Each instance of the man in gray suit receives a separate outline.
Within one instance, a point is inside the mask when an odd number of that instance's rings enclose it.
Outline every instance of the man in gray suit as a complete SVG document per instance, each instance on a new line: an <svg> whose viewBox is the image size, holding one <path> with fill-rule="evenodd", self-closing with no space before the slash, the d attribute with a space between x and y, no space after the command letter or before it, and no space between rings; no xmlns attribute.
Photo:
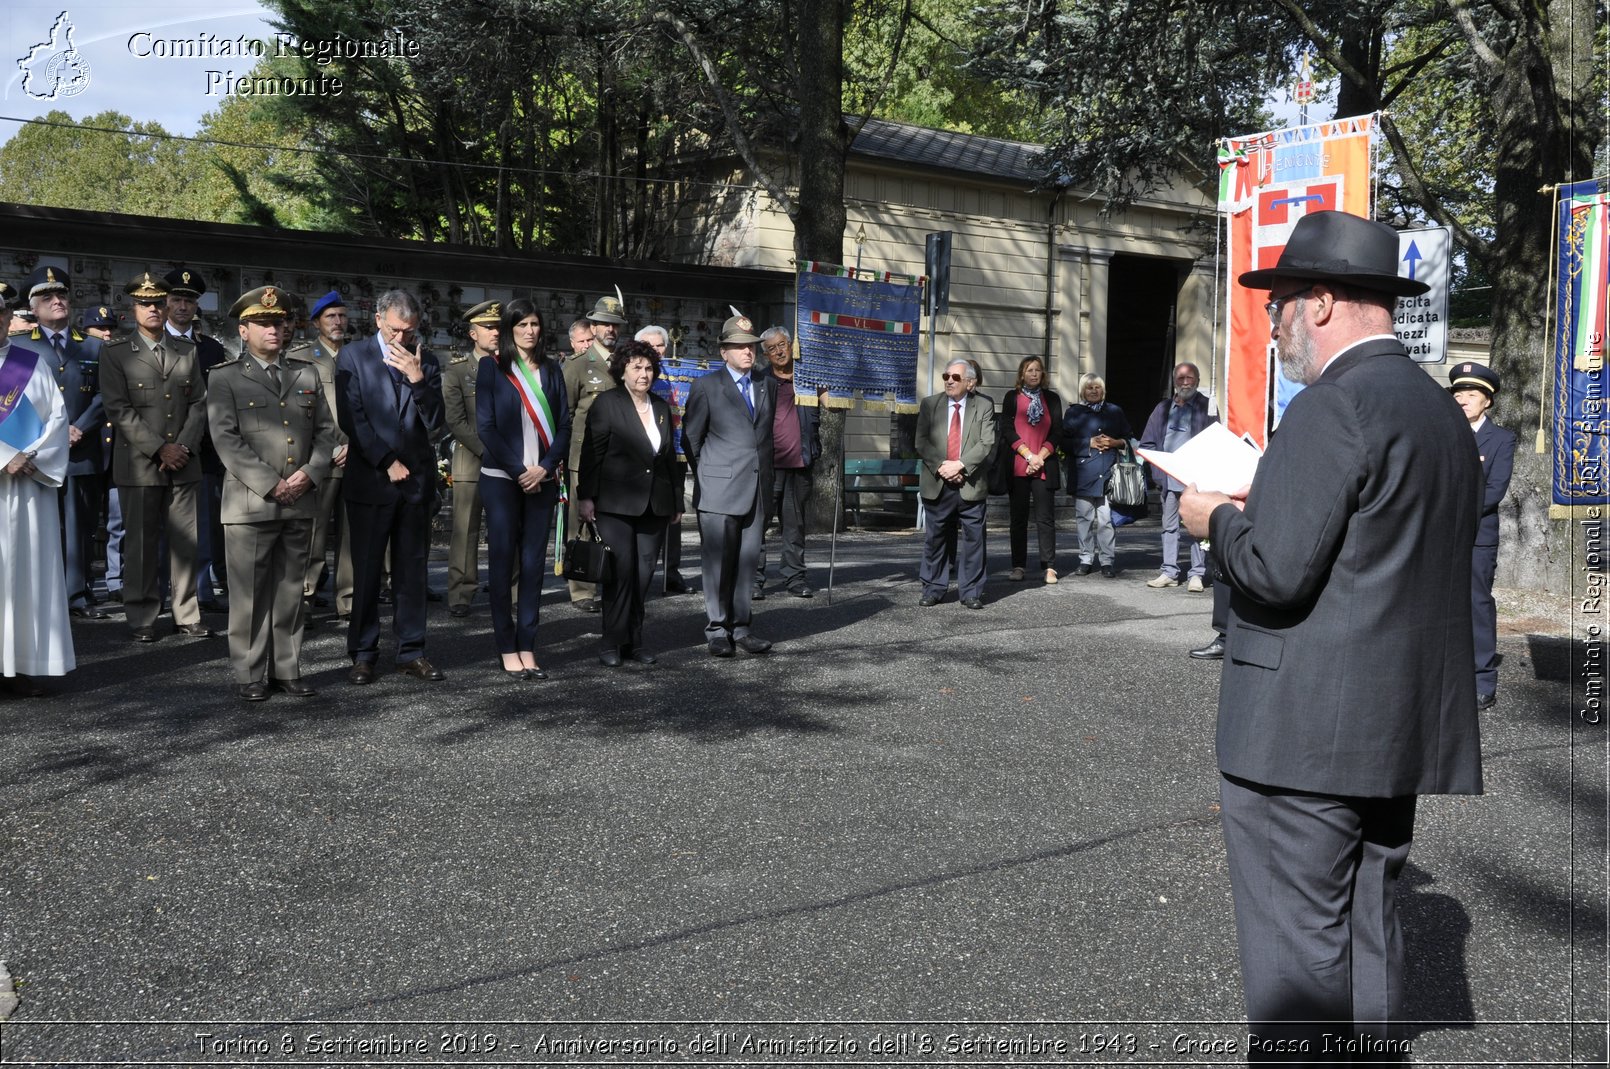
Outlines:
<svg viewBox="0 0 1610 1069"><path fill-rule="evenodd" d="M923 591L919 604L926 608L940 603L948 587L951 566L955 562L961 603L969 609L981 609L986 570L985 539L989 462L994 452L996 433L993 403L969 389L977 381L977 371L970 361L956 358L945 367L943 392L925 398L920 404L914 442L921 462L920 489L927 515L923 558L920 573Z"/></svg>
<svg viewBox="0 0 1610 1069"><path fill-rule="evenodd" d="M1268 309L1284 375L1307 386L1289 405L1247 492L1234 498L1187 488L1181 517L1193 536L1210 536L1218 578L1232 585L1217 734L1222 819L1235 904L1253 1059L1348 1060L1351 1054L1396 1060L1408 1050L1400 1027L1404 974L1395 891L1411 845L1417 795L1480 792L1482 784L1471 662L1470 561L1481 497L1481 466L1458 405L1409 359L1392 330L1396 297L1423 293L1426 285L1396 275L1398 236L1388 227L1340 212L1315 212L1300 219L1275 267L1241 274L1240 285L1272 291Z"/></svg>
<svg viewBox="0 0 1610 1069"><path fill-rule="evenodd" d="M282 356L290 309L288 296L270 285L245 293L228 312L238 320L243 356L214 370L208 380L208 419L215 448L226 470L220 512L230 590L228 645L241 699L251 702L266 700L272 687L299 698L316 692L300 679L300 653L303 636L303 590L320 485L328 480L337 429L317 367L308 362L288 363Z"/></svg>
<svg viewBox="0 0 1610 1069"><path fill-rule="evenodd" d="M708 620L705 632L710 653L718 657L732 656L736 647L754 655L767 652L772 643L751 633L753 579L759 558L766 503L770 495L773 453L773 421L767 391L751 377L759 338L748 318L737 314L724 322L719 345L725 367L695 380L690 389L683 424L683 448L695 478L694 507L697 511L702 545L702 573Z"/></svg>

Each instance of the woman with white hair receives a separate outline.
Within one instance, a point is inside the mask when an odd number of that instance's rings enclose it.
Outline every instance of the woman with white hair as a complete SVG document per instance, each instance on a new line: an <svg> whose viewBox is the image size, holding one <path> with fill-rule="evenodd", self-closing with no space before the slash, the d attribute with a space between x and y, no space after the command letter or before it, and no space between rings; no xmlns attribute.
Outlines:
<svg viewBox="0 0 1610 1069"><path fill-rule="evenodd" d="M1088 575L1094 570L1098 559L1104 578L1116 577L1114 528L1105 492L1106 478L1132 434L1129 422L1120 407L1105 400L1105 380L1096 374L1085 374L1080 381L1079 402L1069 406L1064 419L1062 440L1069 457L1068 492L1074 498L1080 559L1075 575Z"/></svg>

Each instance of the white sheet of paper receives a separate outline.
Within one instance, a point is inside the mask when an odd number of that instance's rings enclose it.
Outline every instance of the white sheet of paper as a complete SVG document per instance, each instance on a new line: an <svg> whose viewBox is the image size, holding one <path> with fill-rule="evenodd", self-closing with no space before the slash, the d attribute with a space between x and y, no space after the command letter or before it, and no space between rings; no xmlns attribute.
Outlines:
<svg viewBox="0 0 1610 1069"><path fill-rule="evenodd" d="M1221 423L1212 423L1174 453L1142 448L1136 450L1142 458L1186 485L1196 484L1199 490L1229 494L1249 485L1255 475L1260 455L1250 443L1234 435Z"/></svg>

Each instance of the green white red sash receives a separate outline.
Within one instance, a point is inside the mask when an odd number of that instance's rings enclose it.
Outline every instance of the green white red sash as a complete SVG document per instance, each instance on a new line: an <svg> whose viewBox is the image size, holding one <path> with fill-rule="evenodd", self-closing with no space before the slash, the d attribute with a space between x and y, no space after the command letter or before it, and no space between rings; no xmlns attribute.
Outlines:
<svg viewBox="0 0 1610 1069"><path fill-rule="evenodd" d="M549 402L540 384L540 376L535 370L528 367L522 359L517 358L512 361L512 369L507 375L516 388L526 412L536 429L541 453L546 454L551 447L554 435L554 420Z"/></svg>

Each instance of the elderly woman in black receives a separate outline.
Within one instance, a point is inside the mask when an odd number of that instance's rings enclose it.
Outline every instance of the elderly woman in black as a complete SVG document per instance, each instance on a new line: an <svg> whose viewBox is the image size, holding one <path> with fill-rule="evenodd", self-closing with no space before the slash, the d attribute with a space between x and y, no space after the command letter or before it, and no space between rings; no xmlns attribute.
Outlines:
<svg viewBox="0 0 1610 1069"><path fill-rule="evenodd" d="M661 369L657 352L646 343L634 341L620 345L612 352L608 368L618 387L597 397L587 417L578 488L578 513L583 521L594 522L610 550L614 565L604 586L603 631L599 662L608 667L619 667L623 656L647 665L657 660L641 646L644 605L666 526L680 522L680 495L672 433L671 405L650 390Z"/></svg>
<svg viewBox="0 0 1610 1069"><path fill-rule="evenodd" d="M548 674L536 663L535 648L544 561L559 491L558 469L568 452L572 423L560 366L544 355L542 315L533 302L524 298L511 301L503 309L497 358L481 360L477 369L476 424L484 447L480 487L487 520L489 599L495 641L506 673L523 681L546 679ZM511 618L513 565L517 558L520 566L517 618Z"/></svg>

